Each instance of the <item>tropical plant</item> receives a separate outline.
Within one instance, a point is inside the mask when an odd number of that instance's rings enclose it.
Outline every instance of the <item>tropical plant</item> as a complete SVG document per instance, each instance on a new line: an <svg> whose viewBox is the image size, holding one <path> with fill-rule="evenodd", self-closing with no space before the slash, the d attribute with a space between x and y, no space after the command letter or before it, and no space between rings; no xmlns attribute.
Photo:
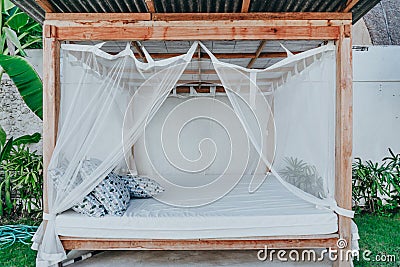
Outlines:
<svg viewBox="0 0 400 267"><path fill-rule="evenodd" d="M389 150L390 156L383 159L382 163L372 162L371 160L364 162L359 158L356 158L353 164L352 173L353 198L354 206L357 212L366 212L384 215L391 215L397 213L400 209L400 154L395 154L390 148Z"/></svg>
<svg viewBox="0 0 400 267"><path fill-rule="evenodd" d="M23 49L37 47L41 45L42 30L41 25L36 22L8 0L0 0L0 24L1 31L0 48L0 65L2 68L0 71L0 81L5 71L15 84L27 106L40 118L42 118L42 81L34 69L25 59L21 57L26 55Z"/></svg>
<svg viewBox="0 0 400 267"><path fill-rule="evenodd" d="M323 178L319 175L317 170L315 166L306 163L305 161L290 157L285 158L286 165L283 169L279 171L283 178L288 182L308 193L321 198L325 197L326 195L324 188Z"/></svg>
<svg viewBox="0 0 400 267"><path fill-rule="evenodd" d="M10 77L14 83L27 106L41 119L43 114L42 108L43 88L42 82L39 76L31 65L23 58L18 56L14 56L0 55L0 65Z"/></svg>
<svg viewBox="0 0 400 267"><path fill-rule="evenodd" d="M24 48L41 48L42 32L42 28L40 24L35 21L17 7L9 0L0 0L0 9L1 13L0 24L1 32L0 53L7 55L18 55L25 56Z"/></svg>
<svg viewBox="0 0 400 267"><path fill-rule="evenodd" d="M11 190L13 194L12 199L12 206L10 206L14 214L22 215L24 217L31 215L34 213L38 214L42 208L42 156L37 154L36 151L32 152L30 150L25 144L20 144L12 148L9 159L4 166L5 173L11 184ZM11 210L7 205L7 211Z"/></svg>
<svg viewBox="0 0 400 267"><path fill-rule="evenodd" d="M14 207L12 199L12 179L18 179L16 169L11 168L16 166L13 163L15 158L21 162L20 155L23 154L21 150L27 150L29 154L29 149L25 145L27 144L40 142L39 141L41 137L40 133L35 133L32 135L25 135L15 139L12 137L7 140L6 134L3 128L0 125L0 175L0 217L5 213L10 214ZM21 175L27 172L27 168L31 168L32 166L28 164L27 166L20 165L19 170ZM34 158L34 156L30 155L29 156L30 159Z"/></svg>

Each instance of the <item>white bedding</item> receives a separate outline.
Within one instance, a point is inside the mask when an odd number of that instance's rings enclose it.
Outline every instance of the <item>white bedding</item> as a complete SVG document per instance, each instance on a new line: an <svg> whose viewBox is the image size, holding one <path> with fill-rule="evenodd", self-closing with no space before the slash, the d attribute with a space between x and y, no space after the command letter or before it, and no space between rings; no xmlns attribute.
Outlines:
<svg viewBox="0 0 400 267"><path fill-rule="evenodd" d="M70 210L57 216L56 225L58 234L65 236L103 238L137 238L170 239L215 238L291 235L331 234L337 231L337 214L325 208L318 208L292 194L270 175L257 192L253 194L248 194L248 179L244 179L227 195L221 199L209 205L193 208L182 208L172 207L152 199L132 199L126 213L121 217L112 216L108 215L102 218L87 217Z"/></svg>

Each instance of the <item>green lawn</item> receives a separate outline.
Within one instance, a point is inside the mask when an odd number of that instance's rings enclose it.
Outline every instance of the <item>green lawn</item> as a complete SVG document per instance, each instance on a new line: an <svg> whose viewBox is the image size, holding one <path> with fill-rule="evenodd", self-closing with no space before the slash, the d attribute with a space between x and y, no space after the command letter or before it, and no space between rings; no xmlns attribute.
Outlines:
<svg viewBox="0 0 400 267"><path fill-rule="evenodd" d="M364 215L360 216L356 216L355 220L358 226L361 240L359 241L360 247L360 262L354 262L354 267L377 266L385 266L396 267L400 266L400 217L394 218L381 217L370 215ZM395 255L396 258L396 262L380 262L374 261L376 255L386 255L382 257L390 255ZM369 258L372 260L368 262L362 259L361 253L366 250L370 250L371 254Z"/></svg>
<svg viewBox="0 0 400 267"><path fill-rule="evenodd" d="M0 266L4 266L21 267L25 267L35 266L35 262L36 252L30 249L30 246L19 243L20 244L15 244L12 246L3 250L0 250Z"/></svg>
<svg viewBox="0 0 400 267"><path fill-rule="evenodd" d="M357 216L355 220L359 228L359 232L361 237L360 244L361 253L367 249L371 251L370 262L361 259L359 262L354 262L355 267L374 267L379 266L396 267L400 267L400 218L393 218L381 217L370 215L363 215L361 216ZM0 266L26 267L35 266L35 257L36 253L30 249L30 246L21 244L14 244L13 246L3 250L0 250ZM395 255L396 259L396 263L392 262L378 262L374 261L377 254Z"/></svg>

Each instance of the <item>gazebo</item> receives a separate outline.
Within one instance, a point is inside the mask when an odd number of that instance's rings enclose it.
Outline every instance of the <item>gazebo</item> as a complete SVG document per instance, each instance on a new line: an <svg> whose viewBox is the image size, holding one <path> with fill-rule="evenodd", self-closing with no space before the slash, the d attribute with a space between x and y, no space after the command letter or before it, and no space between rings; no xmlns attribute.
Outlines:
<svg viewBox="0 0 400 267"><path fill-rule="evenodd" d="M43 125L44 150L44 213L48 212L47 197L47 169L56 143L60 100L60 45L64 42L80 42L92 44L101 41L114 41L104 46L111 53L116 53L123 42L131 42L137 56L145 62L146 57L143 46L155 60L172 57L189 49L191 41L205 40L217 57L247 68L264 68L287 56L277 45L278 41L292 50L294 54L316 47L328 41L334 41L336 48L336 98L335 151L335 198L339 207L350 210L352 206L351 174L352 152L352 53L351 34L352 24L360 18L379 1L355 0L314 1L306 0L276 1L246 0L222 1L138 0L129 1L87 0L70 1L62 0L14 0L15 4L43 24L44 74ZM238 239L185 239L181 240L155 239L115 239L60 237L65 250L81 249L90 250L118 249L179 250L202 249L206 250L229 249L260 249L267 245L271 248L319 248L336 247L339 237L351 244L351 219L338 214L339 230L336 234L324 235L265 237ZM212 74L212 70L200 69L185 74L196 75L196 79L211 83L206 74ZM199 59L210 57L200 51L196 55ZM338 261L337 266L349 266L349 262ZM188 86L182 86L176 90L183 92L189 90ZM197 90L205 89L198 85ZM215 89L223 92L223 88Z"/></svg>

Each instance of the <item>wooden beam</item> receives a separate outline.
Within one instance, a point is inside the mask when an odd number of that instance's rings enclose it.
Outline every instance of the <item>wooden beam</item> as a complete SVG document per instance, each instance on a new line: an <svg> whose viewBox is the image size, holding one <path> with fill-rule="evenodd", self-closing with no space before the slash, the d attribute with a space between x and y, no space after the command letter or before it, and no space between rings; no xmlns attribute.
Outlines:
<svg viewBox="0 0 400 267"><path fill-rule="evenodd" d="M350 12L353 7L360 1L358 0L348 0L344 9L343 12Z"/></svg>
<svg viewBox="0 0 400 267"><path fill-rule="evenodd" d="M158 13L152 14L152 20L165 21L205 20L277 20L275 19L282 20L351 20L352 18L351 14L346 13L324 12L290 12L286 13L280 12L272 12L268 13L264 12L254 12L250 13Z"/></svg>
<svg viewBox="0 0 400 267"><path fill-rule="evenodd" d="M217 74L215 70L210 69L206 70L202 69L201 72L201 74L215 74L215 75ZM182 73L185 74L197 74L199 73L198 70L186 70Z"/></svg>
<svg viewBox="0 0 400 267"><path fill-rule="evenodd" d="M335 172L336 176L335 183L335 196L338 206L351 210L352 208L352 135L353 131L352 124L352 101L353 97L352 88L352 53L351 30L351 25L340 27L340 37L337 41L336 78L336 133L335 156ZM339 216L339 234L340 238L345 239L348 245L345 249L351 249L351 219L343 216ZM338 261L336 266L350 266L350 263L345 261Z"/></svg>
<svg viewBox="0 0 400 267"><path fill-rule="evenodd" d="M62 40L80 41L81 40L190 40L279 40L283 39L290 40L334 40L338 38L339 34L339 26L314 26L310 25L296 26L270 26L261 24L252 26L251 23L246 25L246 22L200 22L188 21L184 23L180 22L172 22L166 23L150 22L146 24L136 23L126 25L120 22L105 25L99 24L76 23L61 25L63 24L51 24L55 21L46 22L52 25L56 28L52 37ZM229 24L234 23L234 25Z"/></svg>
<svg viewBox="0 0 400 267"><path fill-rule="evenodd" d="M200 84L200 85L204 83L213 84L221 84L221 81L219 80L197 80L191 79L189 80L178 80L176 84L178 85L183 84L187 85L190 84ZM198 71L197 74L198 76Z"/></svg>
<svg viewBox="0 0 400 267"><path fill-rule="evenodd" d="M194 84L192 83L199 84L205 83L214 84L221 84L221 81L219 80L209 80L203 79L201 80L189 79L187 80L179 80L178 79L177 84ZM281 80L282 80L280 76L279 78L268 78L258 79L257 82L260 83L270 83L277 82ZM198 76L198 71L197 74Z"/></svg>
<svg viewBox="0 0 400 267"><path fill-rule="evenodd" d="M132 41L131 43L132 45L136 50L142 60L147 63L147 60L143 51L141 47L138 42L139 41Z"/></svg>
<svg viewBox="0 0 400 267"><path fill-rule="evenodd" d="M54 12L54 8L53 7L49 2L48 0L35 0L38 5L47 13L49 13Z"/></svg>
<svg viewBox="0 0 400 267"><path fill-rule="evenodd" d="M241 11L242 13L246 13L250 11L249 10L251 0L242 0L242 6Z"/></svg>
<svg viewBox="0 0 400 267"><path fill-rule="evenodd" d="M266 40L262 40L260 43L259 47L258 47L254 56L250 61L247 66L247 68L251 68L256 61L258 57L259 57L267 42Z"/></svg>
<svg viewBox="0 0 400 267"><path fill-rule="evenodd" d="M109 239L79 238L59 236L66 251L75 249L84 250L111 250L115 249L134 250L211 250L258 249L264 249L266 245L269 249L300 248L336 248L338 238L333 235L316 235L314 236L261 237L228 239L186 239L182 240L178 239L174 240L162 239Z"/></svg>
<svg viewBox="0 0 400 267"><path fill-rule="evenodd" d="M67 21L105 21L103 20L110 21L147 21L151 20L151 13L46 13L46 20Z"/></svg>
<svg viewBox="0 0 400 267"><path fill-rule="evenodd" d="M43 211L48 213L48 180L47 172L51 157L56 144L60 99L60 42L53 38L48 38L44 36L43 41L43 98L43 180Z"/></svg>
<svg viewBox="0 0 400 267"><path fill-rule="evenodd" d="M215 56L220 59L239 59L254 58L256 54L252 53L214 53ZM288 53L284 52L265 52L260 54L259 53L258 58L286 58ZM151 56L155 59L162 59L169 58L177 56L182 55L181 53L152 53ZM205 53L201 53L201 58L204 59L210 59L209 55ZM301 51L296 51L291 53L296 54L303 52Z"/></svg>
<svg viewBox="0 0 400 267"><path fill-rule="evenodd" d="M194 88L195 89L197 93L210 93L210 89L211 85L202 84L200 87L200 85L190 86L177 86L176 89L176 93L190 93L190 87ZM225 90L223 86L216 86L216 91L214 92L221 93L225 93Z"/></svg>
<svg viewBox="0 0 400 267"><path fill-rule="evenodd" d="M345 20L352 21L352 13L317 12L291 12L287 13L277 12L268 13L262 12L253 12L251 13L46 13L46 20L88 20L99 21L103 20L118 21L138 20L169 21L202 21L206 20L211 21L250 20L303 20L305 21L312 20L333 21L330 23L335 23L335 21Z"/></svg>
<svg viewBox="0 0 400 267"><path fill-rule="evenodd" d="M198 81L200 82L199 84L200 89L202 84L201 81L201 77L202 79L201 75L202 73L201 64L200 59L201 61L201 48L199 45L197 53L198 60L197 65L198 63ZM219 81L218 83L220 83Z"/></svg>
<svg viewBox="0 0 400 267"><path fill-rule="evenodd" d="M145 0L145 3L147 7L149 13L155 13L155 8L153 0Z"/></svg>

